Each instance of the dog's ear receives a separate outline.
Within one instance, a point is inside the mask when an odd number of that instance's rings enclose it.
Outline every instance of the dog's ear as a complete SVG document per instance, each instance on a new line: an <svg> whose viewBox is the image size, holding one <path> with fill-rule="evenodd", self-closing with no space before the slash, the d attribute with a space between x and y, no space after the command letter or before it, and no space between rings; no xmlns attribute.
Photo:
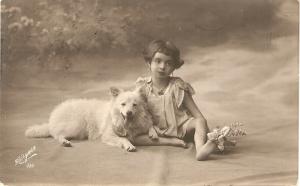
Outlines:
<svg viewBox="0 0 300 186"><path fill-rule="evenodd" d="M113 97L117 97L122 91L122 90L115 87L110 87L110 93Z"/></svg>
<svg viewBox="0 0 300 186"><path fill-rule="evenodd" d="M142 95L146 95L146 92L144 87L140 86L135 89L135 90L138 94Z"/></svg>
<svg viewBox="0 0 300 186"><path fill-rule="evenodd" d="M147 98L145 89L141 86L139 87L137 87L135 91L146 101L147 101Z"/></svg>

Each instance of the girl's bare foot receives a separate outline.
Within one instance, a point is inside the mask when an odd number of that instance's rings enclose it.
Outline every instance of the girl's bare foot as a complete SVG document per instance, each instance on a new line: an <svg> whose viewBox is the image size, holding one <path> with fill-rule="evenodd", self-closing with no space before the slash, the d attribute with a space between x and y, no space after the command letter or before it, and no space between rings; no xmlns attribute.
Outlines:
<svg viewBox="0 0 300 186"><path fill-rule="evenodd" d="M196 151L196 159L199 161L207 160L208 156L213 152L214 152L217 147L216 143L210 140L208 140L200 149Z"/></svg>

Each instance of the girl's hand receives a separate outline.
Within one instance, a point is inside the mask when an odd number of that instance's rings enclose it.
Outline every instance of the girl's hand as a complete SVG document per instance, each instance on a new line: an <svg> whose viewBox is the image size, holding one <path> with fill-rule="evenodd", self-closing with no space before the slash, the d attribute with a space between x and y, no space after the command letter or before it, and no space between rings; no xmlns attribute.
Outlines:
<svg viewBox="0 0 300 186"><path fill-rule="evenodd" d="M154 128L155 127L151 127L149 130L148 136L149 134L150 139L154 140L158 140L158 138L159 138L157 133Z"/></svg>

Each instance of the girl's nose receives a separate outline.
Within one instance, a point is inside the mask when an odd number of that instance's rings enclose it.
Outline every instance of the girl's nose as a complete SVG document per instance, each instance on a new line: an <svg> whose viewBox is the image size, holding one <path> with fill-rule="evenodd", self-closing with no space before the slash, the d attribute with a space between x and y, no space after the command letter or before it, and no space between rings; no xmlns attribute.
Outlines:
<svg viewBox="0 0 300 186"><path fill-rule="evenodd" d="M162 62L162 64L161 62L159 67L162 69L165 69L165 65L166 67L165 63Z"/></svg>

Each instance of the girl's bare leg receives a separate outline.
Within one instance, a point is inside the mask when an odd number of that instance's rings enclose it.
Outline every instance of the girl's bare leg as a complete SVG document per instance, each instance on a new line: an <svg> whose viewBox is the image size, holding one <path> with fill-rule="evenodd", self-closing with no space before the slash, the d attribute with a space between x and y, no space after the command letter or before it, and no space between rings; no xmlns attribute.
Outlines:
<svg viewBox="0 0 300 186"><path fill-rule="evenodd" d="M182 147L186 148L186 143L184 141L177 138L168 138L160 137L157 139L152 139L147 135L143 135L136 137L133 142L134 145L143 146L175 146Z"/></svg>
<svg viewBox="0 0 300 186"><path fill-rule="evenodd" d="M196 158L198 161L202 161L207 159L210 154L215 151L216 147L217 147L215 143L211 141L207 141L207 136L208 128L205 120L199 119L198 120L197 118L189 122L187 129L187 134L193 133L194 131L194 139L196 150Z"/></svg>

